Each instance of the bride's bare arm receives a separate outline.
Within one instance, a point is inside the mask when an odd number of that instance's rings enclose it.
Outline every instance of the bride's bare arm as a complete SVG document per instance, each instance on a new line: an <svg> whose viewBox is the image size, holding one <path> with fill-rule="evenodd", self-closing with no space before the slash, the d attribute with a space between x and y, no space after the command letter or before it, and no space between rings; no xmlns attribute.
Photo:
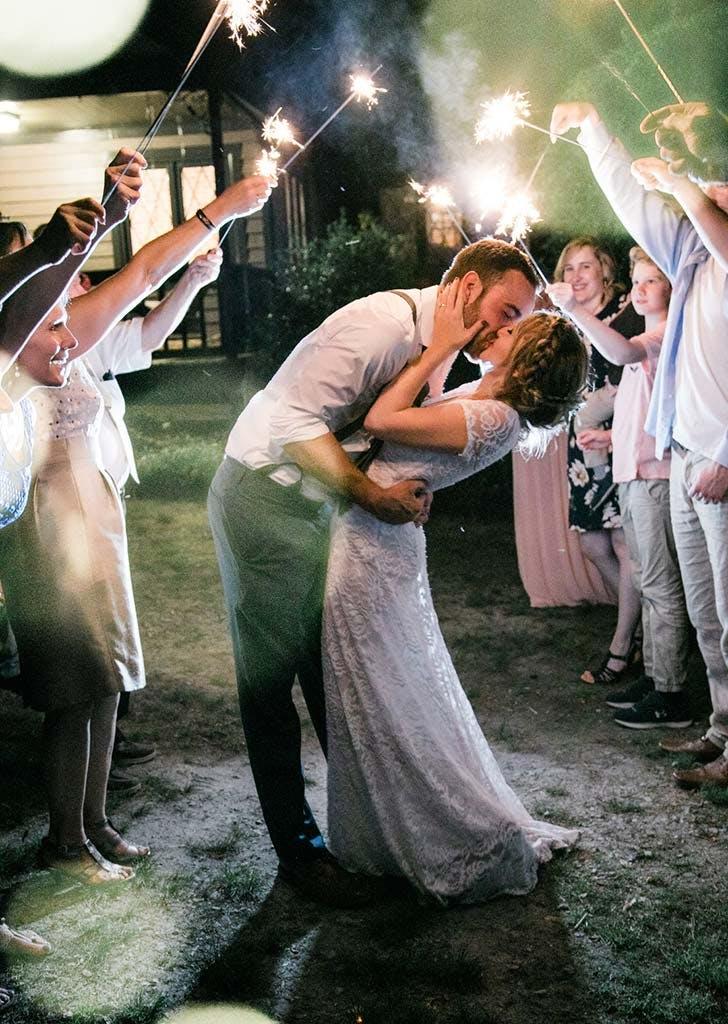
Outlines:
<svg viewBox="0 0 728 1024"><path fill-rule="evenodd" d="M464 413L460 404L447 402L423 408L412 408L412 404L423 386L438 367L471 341L482 327L480 320L469 328L464 328L463 317L464 297L461 293L460 281L456 279L439 290L432 341L419 358L409 365L383 391L370 410L365 421L365 428L376 437L418 447L450 452L462 452L467 442L467 432Z"/></svg>

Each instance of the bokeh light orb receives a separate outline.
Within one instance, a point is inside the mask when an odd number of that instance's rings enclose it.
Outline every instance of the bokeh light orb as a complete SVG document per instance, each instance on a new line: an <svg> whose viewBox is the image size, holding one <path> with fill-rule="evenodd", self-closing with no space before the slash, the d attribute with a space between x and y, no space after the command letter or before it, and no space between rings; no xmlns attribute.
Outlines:
<svg viewBox="0 0 728 1024"><path fill-rule="evenodd" d="M2 4L2 28L0 32L0 63L13 72L32 77L61 76L86 69L102 62L114 54L134 32L147 10L150 0L24 0Z"/></svg>

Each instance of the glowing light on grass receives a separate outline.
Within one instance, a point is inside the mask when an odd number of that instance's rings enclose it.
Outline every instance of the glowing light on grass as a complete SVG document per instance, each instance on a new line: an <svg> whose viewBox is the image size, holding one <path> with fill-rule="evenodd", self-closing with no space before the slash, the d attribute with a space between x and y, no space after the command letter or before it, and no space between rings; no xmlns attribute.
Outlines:
<svg viewBox="0 0 728 1024"><path fill-rule="evenodd" d="M671 80L658 61L644 37L639 31L631 17L624 7L620 0L612 0L612 1L624 18L633 33L663 79L677 101L681 104L684 102Z"/></svg>

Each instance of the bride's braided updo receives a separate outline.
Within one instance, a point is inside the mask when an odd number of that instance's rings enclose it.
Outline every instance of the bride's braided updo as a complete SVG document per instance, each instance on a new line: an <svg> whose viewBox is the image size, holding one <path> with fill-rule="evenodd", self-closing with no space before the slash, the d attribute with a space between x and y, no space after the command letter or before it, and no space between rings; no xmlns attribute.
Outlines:
<svg viewBox="0 0 728 1024"><path fill-rule="evenodd" d="M588 354L580 333L571 321L560 315L546 312L538 312L524 319L515 329L511 355L505 366L505 378L495 397L511 406L529 427L552 427L567 420L581 404L588 373Z"/></svg>

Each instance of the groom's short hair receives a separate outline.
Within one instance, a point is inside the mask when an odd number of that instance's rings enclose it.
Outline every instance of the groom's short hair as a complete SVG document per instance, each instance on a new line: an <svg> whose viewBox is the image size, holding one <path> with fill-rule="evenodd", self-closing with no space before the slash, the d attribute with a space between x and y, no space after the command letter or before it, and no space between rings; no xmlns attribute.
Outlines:
<svg viewBox="0 0 728 1024"><path fill-rule="evenodd" d="M516 270L522 274L537 291L541 283L529 258L516 246L497 239L487 238L478 241L460 250L443 277L442 284L447 283L455 278L461 278L470 271L477 273L483 287L486 291L494 284L509 270Z"/></svg>

